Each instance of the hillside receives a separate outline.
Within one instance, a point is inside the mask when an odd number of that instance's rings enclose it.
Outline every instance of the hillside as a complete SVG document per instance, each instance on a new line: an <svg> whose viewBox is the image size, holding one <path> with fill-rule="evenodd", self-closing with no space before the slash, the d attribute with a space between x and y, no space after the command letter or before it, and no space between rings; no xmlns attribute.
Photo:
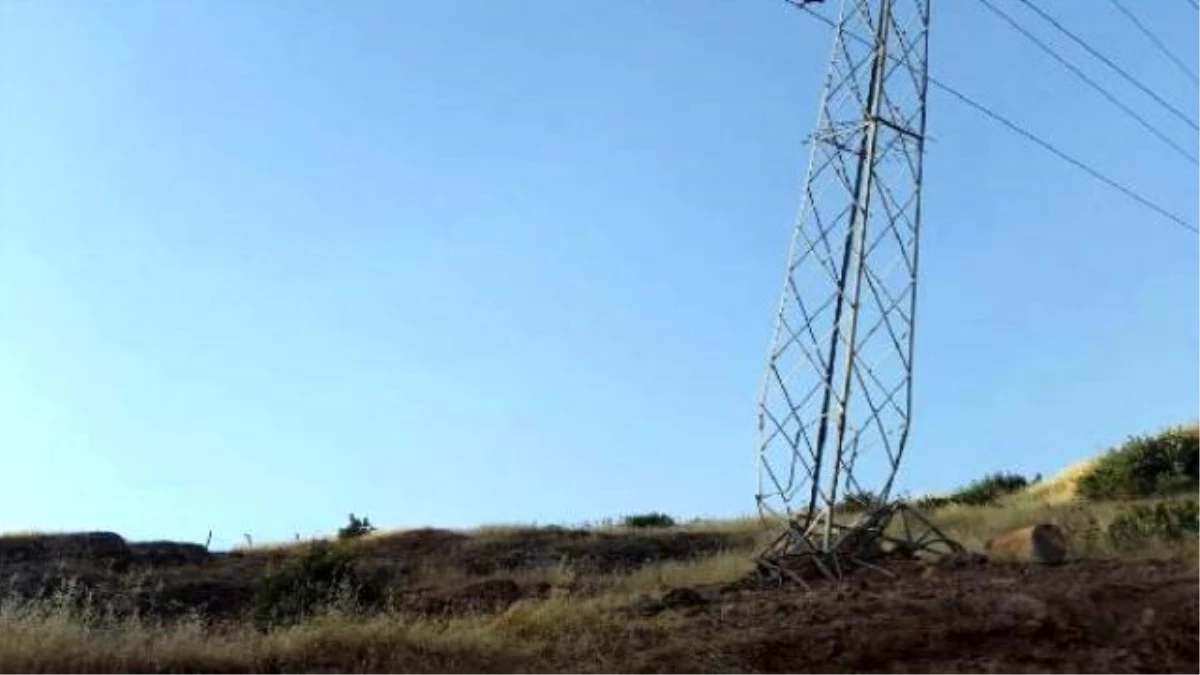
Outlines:
<svg viewBox="0 0 1200 675"><path fill-rule="evenodd" d="M0 539L0 672L320 672L341 671L476 672L659 672L948 671L1193 672L1197 665L1198 598L1195 488L1180 496L1180 481L1159 476L1144 484L1172 491L1118 500L1085 499L1098 467L1118 465L1129 452L1190 457L1196 433L1185 428L1154 436L1167 441L1147 446L1134 439L1120 450L980 505L946 504L930 512L937 524L970 549L981 552L985 539L1005 529L1040 522L1056 523L1071 536L1071 558L1059 567L967 559L892 561L893 578L861 571L840 584L819 583L810 591L745 584L754 555L775 530L754 518L659 527L543 528L485 528L467 532L427 529L375 533L347 540L210 552L195 544L126 541L114 534L15 534Z"/></svg>

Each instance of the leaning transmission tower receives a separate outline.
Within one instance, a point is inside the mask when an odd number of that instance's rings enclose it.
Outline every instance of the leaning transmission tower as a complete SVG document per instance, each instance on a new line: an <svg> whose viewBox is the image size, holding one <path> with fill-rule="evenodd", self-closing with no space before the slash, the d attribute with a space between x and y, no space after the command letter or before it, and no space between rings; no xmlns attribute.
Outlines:
<svg viewBox="0 0 1200 675"><path fill-rule="evenodd" d="M760 456L759 511L787 522L783 532L759 558L759 571L776 579L804 582L816 572L836 580L858 566L882 568L877 562L889 555L962 551L924 518L889 495L908 444L912 406L913 358L928 64L929 0L843 0L836 21L830 63L811 144L811 157L786 270L783 292L759 403ZM788 0L806 10L813 0Z"/></svg>

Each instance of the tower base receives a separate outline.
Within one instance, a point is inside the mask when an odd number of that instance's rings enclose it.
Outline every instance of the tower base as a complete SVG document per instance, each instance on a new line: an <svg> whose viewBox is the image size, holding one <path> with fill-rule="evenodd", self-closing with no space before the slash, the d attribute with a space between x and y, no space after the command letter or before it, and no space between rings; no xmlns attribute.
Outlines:
<svg viewBox="0 0 1200 675"><path fill-rule="evenodd" d="M790 520L786 530L775 539L756 560L756 578L761 585L798 585L807 589L814 581L827 580L838 581L858 570L867 569L894 576L886 567L887 560L933 558L966 554L965 549L943 533L928 519L906 503L899 501L869 508L847 523L838 523L829 509L806 521Z"/></svg>

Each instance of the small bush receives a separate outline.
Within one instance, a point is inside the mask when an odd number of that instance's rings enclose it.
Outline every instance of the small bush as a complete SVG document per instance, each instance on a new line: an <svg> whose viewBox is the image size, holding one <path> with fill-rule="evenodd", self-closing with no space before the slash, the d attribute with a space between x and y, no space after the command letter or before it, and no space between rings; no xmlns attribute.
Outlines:
<svg viewBox="0 0 1200 675"><path fill-rule="evenodd" d="M1101 527L1100 521L1094 513L1084 512L1082 526L1074 528L1074 533L1069 529L1065 528L1069 536L1077 541L1081 553L1089 554L1100 550L1103 539L1104 531Z"/></svg>
<svg viewBox="0 0 1200 675"><path fill-rule="evenodd" d="M929 495L918 498L913 504L920 510L933 511L953 505L974 506L985 506L995 504L1001 497L1018 492L1040 481L1040 473L1031 480L1017 473L997 472L976 480L948 495Z"/></svg>
<svg viewBox="0 0 1200 675"><path fill-rule="evenodd" d="M376 528L370 523L368 518L364 517L360 519L352 513L349 516L349 522L347 526L339 529L338 534L338 539L352 539L361 537L373 532Z"/></svg>
<svg viewBox="0 0 1200 675"><path fill-rule="evenodd" d="M1092 500L1114 500L1164 496L1185 492L1195 492L1200 485L1200 435L1196 426L1168 430L1155 436L1135 437L1101 457L1093 469L1081 478L1078 485L1078 494Z"/></svg>
<svg viewBox="0 0 1200 675"><path fill-rule="evenodd" d="M993 504L1001 497L1020 491L1029 485L1029 480L1020 474L998 472L972 482L954 493L949 498L950 502L963 505L978 506Z"/></svg>
<svg viewBox="0 0 1200 675"><path fill-rule="evenodd" d="M878 506L881 502L879 496L873 492L868 490L861 491L853 491L847 494L838 505L838 509L847 513L860 513L866 511L874 506Z"/></svg>
<svg viewBox="0 0 1200 675"><path fill-rule="evenodd" d="M918 498L915 502L915 506L919 509L925 511L931 511L943 508L952 504L952 498L948 496L929 495Z"/></svg>
<svg viewBox="0 0 1200 675"><path fill-rule="evenodd" d="M316 542L305 547L279 567L268 570L262 579L255 599L254 618L259 625L284 625L296 623L329 607L335 607L347 610L363 608L378 602L383 595L383 588L377 583L370 583L363 579L355 565L354 556L347 547L326 542Z"/></svg>
<svg viewBox="0 0 1200 675"><path fill-rule="evenodd" d="M666 514L662 513L648 513L644 514L632 515L627 516L623 519L624 525L631 528L665 528L674 526L675 522L673 518Z"/></svg>
<svg viewBox="0 0 1200 675"><path fill-rule="evenodd" d="M1108 537L1113 547L1122 550L1133 550L1153 541L1177 542L1186 538L1195 537L1200 533L1200 507L1195 500L1160 502L1153 505L1136 505L1121 510L1108 527Z"/></svg>

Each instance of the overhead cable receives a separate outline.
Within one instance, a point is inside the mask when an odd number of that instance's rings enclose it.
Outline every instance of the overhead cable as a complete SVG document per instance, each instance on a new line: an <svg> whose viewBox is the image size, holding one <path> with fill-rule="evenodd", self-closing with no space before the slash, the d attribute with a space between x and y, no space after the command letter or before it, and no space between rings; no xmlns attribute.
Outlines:
<svg viewBox="0 0 1200 675"><path fill-rule="evenodd" d="M1179 58L1119 0L1109 0L1148 40L1153 43L1158 50L1195 84L1200 85L1200 78Z"/></svg>
<svg viewBox="0 0 1200 675"><path fill-rule="evenodd" d="M951 95L961 102L1037 145L1058 158L1076 167L1109 187L1122 193L1142 206L1158 214L1180 227L1193 233L1200 234L1200 229L1167 209L1145 197L1133 189L1109 177L1083 161L1072 156L1046 140L951 86L929 75L929 83ZM804 5L792 0L784 0L808 13L831 28L838 29L836 22ZM873 42L853 32L843 30L843 34L866 46L873 46Z"/></svg>
<svg viewBox="0 0 1200 675"><path fill-rule="evenodd" d="M1197 158L1119 99L1109 90L1098 83L1040 39L1019 24L1014 19L989 0L978 0L986 7L1004 21L1013 29L1025 37L1081 80L1093 88L1107 100L1135 121L1146 130L1196 166L1200 166L1200 162Z"/></svg>
<svg viewBox="0 0 1200 675"><path fill-rule="evenodd" d="M1087 42L1061 24L1058 20L1041 9L1029 0L1018 0L1094 57L1102 62L1127 81L1154 100L1161 106L1195 130L1200 131L1200 125L1186 114L1160 96L1139 80L1098 51Z"/></svg>

